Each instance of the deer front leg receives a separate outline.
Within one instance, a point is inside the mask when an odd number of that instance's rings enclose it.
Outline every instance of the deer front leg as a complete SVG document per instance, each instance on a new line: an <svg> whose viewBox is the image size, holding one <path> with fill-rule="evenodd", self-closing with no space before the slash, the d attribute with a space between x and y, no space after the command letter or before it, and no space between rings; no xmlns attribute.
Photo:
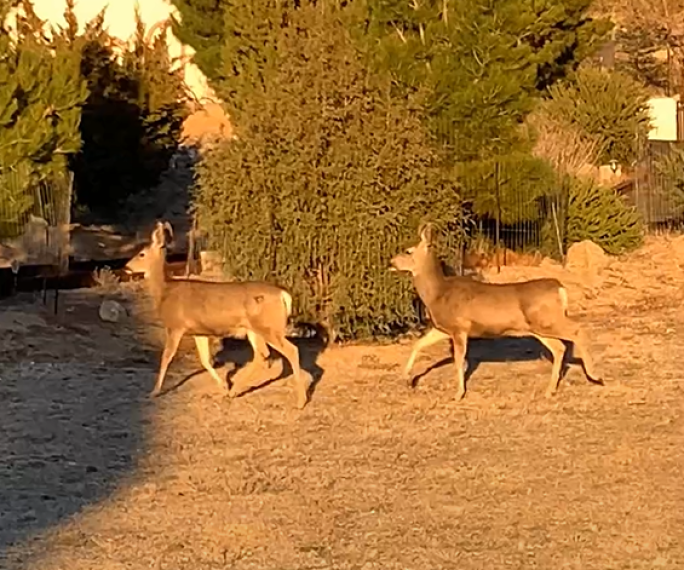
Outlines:
<svg viewBox="0 0 684 570"><path fill-rule="evenodd" d="M411 371L414 365L419 352L435 344L440 341L450 339L450 335L434 328L430 330L414 344L412 351L406 364L404 370L404 376L409 387L413 387L413 379L411 375Z"/></svg>
<svg viewBox="0 0 684 570"><path fill-rule="evenodd" d="M222 390L227 390L226 382L220 376L215 368L213 367L211 359L210 340L208 336L195 336L194 338L198 354L202 365L215 381Z"/></svg>
<svg viewBox="0 0 684 570"><path fill-rule="evenodd" d="M456 369L456 373L458 385L458 389L456 397L457 400L461 400L465 395L466 388L465 383L465 360L467 349L467 333L461 332L452 335L454 355L454 362Z"/></svg>
<svg viewBox="0 0 684 570"><path fill-rule="evenodd" d="M169 366L177 351L180 341L184 334L184 330L170 329L166 328L166 336L165 345L161 360L160 367L156 383L154 388L150 394L151 397L155 397L159 395Z"/></svg>

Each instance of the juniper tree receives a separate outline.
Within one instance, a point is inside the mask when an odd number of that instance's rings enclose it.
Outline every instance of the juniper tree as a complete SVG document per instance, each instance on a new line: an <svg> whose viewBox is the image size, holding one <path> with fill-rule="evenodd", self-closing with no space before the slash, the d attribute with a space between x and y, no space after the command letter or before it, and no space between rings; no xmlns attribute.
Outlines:
<svg viewBox="0 0 684 570"><path fill-rule="evenodd" d="M334 2L303 3L296 10L273 0L260 3L260 17L253 20L250 6L227 25L233 31L240 21L240 32L225 43L223 73L233 95L225 102L235 125L237 140L223 142L206 156L200 166L195 201L201 227L209 234L211 244L224 254L228 271L237 278L269 278L289 286L296 297L300 317L324 318L344 336L361 336L386 332L413 319L411 285L387 272L390 257L414 240L420 220L429 217L442 224L458 224L461 202L441 163L423 123L419 97L413 95L409 101L392 98L389 78L370 73L348 29L357 13Z"/></svg>

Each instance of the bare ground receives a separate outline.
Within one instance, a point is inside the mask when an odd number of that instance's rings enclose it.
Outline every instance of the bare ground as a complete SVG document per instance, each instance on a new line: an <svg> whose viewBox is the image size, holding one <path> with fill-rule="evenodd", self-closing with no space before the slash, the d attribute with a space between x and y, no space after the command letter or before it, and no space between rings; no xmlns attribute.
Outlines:
<svg viewBox="0 0 684 570"><path fill-rule="evenodd" d="M307 409L298 413L286 384L282 380L231 401L218 394L207 374L198 374L153 402L145 398L154 381L159 350L137 314L117 325L98 322L96 290L68 293L60 317L51 317L31 298L4 302L0 341L0 567L51 570L179 569L294 570L319 568L362 569L479 569L518 568L629 569L680 568L684 562L684 506L681 348L684 344L684 315L674 271L645 276L653 255L641 256L642 283L614 264L599 294L594 288L573 306L592 340L595 357L605 374L606 387L591 386L574 365L553 401L542 397L551 367L533 342L472 342L470 355L481 363L472 376L464 402L453 401L454 381L447 344L433 348L415 367L419 373L436 364L411 391L399 375L411 345L339 347L319 355L305 350L308 368L315 362L323 373ZM169 383L174 386L199 367L190 341L182 344L182 357L172 365Z"/></svg>

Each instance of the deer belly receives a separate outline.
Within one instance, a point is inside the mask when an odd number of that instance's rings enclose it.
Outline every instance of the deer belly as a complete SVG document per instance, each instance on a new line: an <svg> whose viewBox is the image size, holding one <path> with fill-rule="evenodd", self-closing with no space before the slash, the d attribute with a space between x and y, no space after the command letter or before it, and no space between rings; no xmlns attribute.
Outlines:
<svg viewBox="0 0 684 570"><path fill-rule="evenodd" d="M238 334L243 336L247 327L246 319L238 317L228 316L219 313L215 314L189 315L185 322L187 333L192 335L215 336L225 336Z"/></svg>

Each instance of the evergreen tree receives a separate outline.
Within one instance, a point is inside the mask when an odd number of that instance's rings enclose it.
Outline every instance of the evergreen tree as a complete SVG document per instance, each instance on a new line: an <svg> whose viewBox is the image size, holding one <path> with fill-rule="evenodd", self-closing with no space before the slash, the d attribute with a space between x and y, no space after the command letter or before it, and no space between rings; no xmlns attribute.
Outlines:
<svg viewBox="0 0 684 570"><path fill-rule="evenodd" d="M67 159L79 150L80 144L79 124L82 106L87 94L86 87L80 76L78 58L61 39L60 32L56 31L51 39L44 34L44 22L37 18L29 2L24 2L17 20L17 39L12 42L7 29L0 29L0 212L2 216L0 234L5 233L12 227L19 228L22 221L34 205L35 191L39 183L63 176L67 166ZM0 7L0 20L5 23L10 2L1 2Z"/></svg>
<svg viewBox="0 0 684 570"><path fill-rule="evenodd" d="M625 72L641 83L666 93L671 86L668 72L667 63L656 57L656 53L667 49L667 40L659 29L649 29L641 27L635 27L631 29L620 29L616 36L617 45L622 57L618 59L617 69Z"/></svg>
<svg viewBox="0 0 684 570"><path fill-rule="evenodd" d="M459 223L461 202L422 123L421 101L413 95L410 100L393 98L387 76L370 74L349 31L357 14L352 7L341 8L336 1L301 2L297 10L277 0L266 0L258 6L243 4L228 25L241 30L224 47L224 68L233 96L226 101L236 128L236 140L222 142L200 163L195 202L201 226L209 235L210 245L223 253L229 274L237 278L273 279L288 286L295 296L299 317L326 320L344 337L386 333L414 318L410 282L386 271L390 258L416 239L418 223L427 216L444 225Z"/></svg>
<svg viewBox="0 0 684 570"><path fill-rule="evenodd" d="M587 68L583 68L577 74L574 80L555 85L551 90L551 97L543 103L543 109L551 119L569 123L578 127L585 136L596 141L599 151L597 158L600 164L607 164L612 159L629 166L639 155L638 141L645 141L648 134L650 119L647 103L650 95L643 85L621 72Z"/></svg>
<svg viewBox="0 0 684 570"><path fill-rule="evenodd" d="M110 213L130 195L141 192L156 184L180 141L183 121L188 113L185 97L185 90L180 70L172 70L173 63L169 57L163 28L152 45L146 44L144 24L136 12L136 34L132 46L127 46L120 61L115 52L116 41L104 30L104 11L87 24L83 35L71 37L72 47L80 54L81 72L88 84L89 94L83 110L82 127L83 146L81 152L70 162L75 174L76 197L79 204L100 213ZM75 20L72 6L70 17Z"/></svg>
<svg viewBox="0 0 684 570"><path fill-rule="evenodd" d="M177 8L181 19L172 19L172 30L174 34L183 44L191 46L195 51L194 62L209 80L215 81L221 79L222 59L221 53L225 36L224 17L224 6L227 0L172 0L173 5Z"/></svg>
<svg viewBox="0 0 684 570"><path fill-rule="evenodd" d="M428 85L431 92L429 107L434 132L451 145L457 160L466 160L507 151L521 142L518 126L533 106L534 98L558 80L574 70L581 60L595 49L610 27L606 21L595 21L587 16L590 0L574 0L531 2L524 0L431 0L417 4L396 0L368 0L369 24L366 40L370 40L369 51L376 54L377 65L393 72L398 84L410 89L418 85Z"/></svg>

